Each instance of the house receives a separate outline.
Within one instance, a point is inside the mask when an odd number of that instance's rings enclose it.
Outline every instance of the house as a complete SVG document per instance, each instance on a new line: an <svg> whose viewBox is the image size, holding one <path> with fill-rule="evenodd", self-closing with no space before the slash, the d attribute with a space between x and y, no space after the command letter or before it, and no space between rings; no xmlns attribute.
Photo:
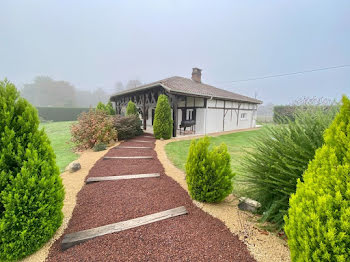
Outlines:
<svg viewBox="0 0 350 262"><path fill-rule="evenodd" d="M117 114L125 114L127 104L131 100L138 106L143 123L144 130L152 130L155 110L157 99L160 94L164 94L168 96L172 110L173 122L173 136L183 133L186 134L190 133L203 134L226 131L241 129L254 128L256 124L257 107L262 101L235 93L202 83L201 78L201 69L197 68L193 68L191 79L182 77L175 76L127 90L112 95L110 99L114 103Z"/></svg>

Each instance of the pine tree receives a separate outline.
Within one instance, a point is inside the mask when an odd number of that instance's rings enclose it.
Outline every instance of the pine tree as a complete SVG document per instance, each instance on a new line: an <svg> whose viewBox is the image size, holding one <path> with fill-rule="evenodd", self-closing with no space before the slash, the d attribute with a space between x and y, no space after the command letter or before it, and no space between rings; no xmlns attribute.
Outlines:
<svg viewBox="0 0 350 262"><path fill-rule="evenodd" d="M165 95L160 95L158 98L157 105L155 111L154 121L153 126L154 135L156 139L161 139L159 138L167 139L171 138L172 134L173 124L173 122L171 114L171 108L169 104L168 97Z"/></svg>
<svg viewBox="0 0 350 262"><path fill-rule="evenodd" d="M126 114L127 116L132 115L138 115L138 111L136 106L134 102L130 101L129 100L126 110Z"/></svg>
<svg viewBox="0 0 350 262"><path fill-rule="evenodd" d="M231 193L233 188L232 183L232 179L234 175L231 170L230 161L230 156L227 150L227 146L223 144L210 150L209 149L210 142L208 136L198 140L199 141L193 140L191 143L186 165L186 180L191 197L196 200L203 202L218 202L224 199Z"/></svg>
<svg viewBox="0 0 350 262"><path fill-rule="evenodd" d="M291 255L293 261L350 261L350 100L344 96L342 100L343 103L340 111L329 128L325 131L324 138L325 142L323 146L316 151L315 157L310 163L303 176L304 183L299 178L296 192L290 199L290 207L288 211L288 216L285 217L285 229L288 239Z"/></svg>
<svg viewBox="0 0 350 262"><path fill-rule="evenodd" d="M39 130L39 118L36 109L20 96L14 85L6 80L0 82L0 237L0 260L16 260L36 251L51 238L62 222L63 216L61 209L63 205L64 191L58 168L55 161L55 156L49 140L43 130Z"/></svg>

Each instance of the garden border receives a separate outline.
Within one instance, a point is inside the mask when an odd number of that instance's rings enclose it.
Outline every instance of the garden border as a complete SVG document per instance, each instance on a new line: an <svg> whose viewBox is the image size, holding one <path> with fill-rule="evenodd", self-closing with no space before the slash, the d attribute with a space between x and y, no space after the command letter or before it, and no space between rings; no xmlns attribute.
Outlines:
<svg viewBox="0 0 350 262"><path fill-rule="evenodd" d="M248 249L252 255L257 261L266 262L273 261L277 262L284 261L291 261L287 242L276 236L264 230L259 229L256 221L258 217L250 213L242 211L238 209L238 197L231 195L222 202L215 204L196 202L198 201L193 201L197 206L207 213L220 220L227 226L232 233L236 235L247 245ZM178 137L162 141L157 139L155 148L158 158L165 170L165 174L173 179L188 192L187 184L185 178L185 173L176 167L174 165L168 158L165 151L166 144L179 141L186 140L197 139L202 137L205 135L194 136ZM207 136L218 136L232 133L257 130L259 128L253 128L249 129L245 129L211 134Z"/></svg>

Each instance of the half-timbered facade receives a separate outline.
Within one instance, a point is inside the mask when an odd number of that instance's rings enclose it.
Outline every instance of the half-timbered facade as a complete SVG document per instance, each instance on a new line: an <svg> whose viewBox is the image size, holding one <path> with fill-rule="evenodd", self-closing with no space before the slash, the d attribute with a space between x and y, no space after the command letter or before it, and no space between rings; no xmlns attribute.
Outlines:
<svg viewBox="0 0 350 262"><path fill-rule="evenodd" d="M173 130L173 136L189 133L202 134L212 133L240 129L253 128L256 124L256 119L257 105L263 103L259 100L241 95L208 85L201 82L201 70L193 67L192 78L190 79L176 76L131 89L123 91L111 96L110 100L114 103L117 113L124 115L126 111L126 106L131 99L138 107L143 124L143 128L152 130L153 123L156 104L159 95L164 94L168 96L172 111L174 127Z"/></svg>

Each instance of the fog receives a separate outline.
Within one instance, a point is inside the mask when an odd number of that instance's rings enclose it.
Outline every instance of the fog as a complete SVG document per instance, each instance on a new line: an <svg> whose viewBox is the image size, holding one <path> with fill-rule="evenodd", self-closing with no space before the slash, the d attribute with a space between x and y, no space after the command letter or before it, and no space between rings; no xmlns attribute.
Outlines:
<svg viewBox="0 0 350 262"><path fill-rule="evenodd" d="M34 82L37 77L48 77L54 81L63 81L78 90L92 93L102 89L107 100L108 95L126 86L130 80L147 83L173 76L191 77L192 67L203 68L202 77L203 82L238 93L261 99L264 103L285 104L303 96L312 96L339 99L343 93L350 95L350 67L319 71L295 75L240 82L229 82L280 74L350 64L350 1L159 1L19 1L1 1L0 32L0 79L7 78L22 90Z"/></svg>

